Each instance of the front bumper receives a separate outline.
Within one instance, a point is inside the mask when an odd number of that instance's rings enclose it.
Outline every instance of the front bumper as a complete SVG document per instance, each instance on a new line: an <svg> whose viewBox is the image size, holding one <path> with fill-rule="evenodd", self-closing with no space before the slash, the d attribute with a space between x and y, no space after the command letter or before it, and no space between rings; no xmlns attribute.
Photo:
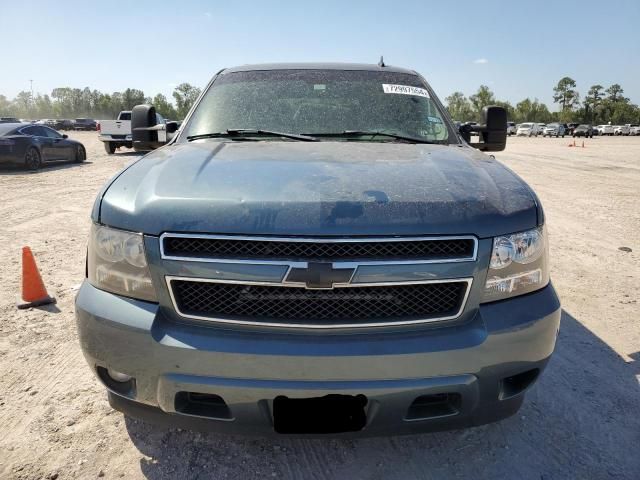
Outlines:
<svg viewBox="0 0 640 480"><path fill-rule="evenodd" d="M76 311L81 347L93 371L109 368L135 377L135 388L125 392L110 391L110 404L129 415L159 423L189 428L262 435L273 434L273 401L276 397L301 398L321 397L328 394L366 395L366 427L354 435L380 435L410 433L466 427L498 420L517 412L525 392L506 392L504 380L520 373L535 370L541 372L553 351L560 321L560 303L551 285L537 292L508 300L480 306L470 322L438 328L431 326L409 330L340 334L260 331L249 329L232 330L171 321L158 305L120 297L97 289L85 282L76 298ZM212 418L176 411L178 392L194 392L220 396L226 402L230 416ZM457 395L460 401L454 414L412 418L407 411L418 396L444 394Z"/></svg>

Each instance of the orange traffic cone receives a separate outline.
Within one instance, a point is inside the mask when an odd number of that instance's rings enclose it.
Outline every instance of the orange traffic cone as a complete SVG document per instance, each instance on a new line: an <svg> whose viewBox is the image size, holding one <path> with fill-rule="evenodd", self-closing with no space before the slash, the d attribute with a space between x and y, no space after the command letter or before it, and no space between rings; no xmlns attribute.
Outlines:
<svg viewBox="0 0 640 480"><path fill-rule="evenodd" d="M20 309L24 309L43 305L47 304L56 303L56 299L48 295L42 279L39 272L33 255L29 247L23 247L22 252L22 294L21 299L16 306Z"/></svg>

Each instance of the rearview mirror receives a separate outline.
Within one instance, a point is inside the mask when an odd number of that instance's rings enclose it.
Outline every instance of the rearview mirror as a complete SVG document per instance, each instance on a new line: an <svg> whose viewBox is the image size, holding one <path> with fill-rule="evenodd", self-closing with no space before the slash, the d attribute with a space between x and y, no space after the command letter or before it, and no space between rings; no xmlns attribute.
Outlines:
<svg viewBox="0 0 640 480"><path fill-rule="evenodd" d="M462 124L459 128L460 133L463 139L473 147L483 151L503 151L506 145L507 133L507 112L503 107L495 106L488 106L483 108L483 125ZM481 142L475 143L471 143L471 132L478 132Z"/></svg>

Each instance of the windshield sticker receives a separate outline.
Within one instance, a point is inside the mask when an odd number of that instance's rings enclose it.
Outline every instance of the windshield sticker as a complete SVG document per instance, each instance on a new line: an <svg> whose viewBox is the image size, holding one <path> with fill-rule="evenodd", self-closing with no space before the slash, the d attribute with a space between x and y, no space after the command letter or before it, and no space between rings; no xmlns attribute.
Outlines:
<svg viewBox="0 0 640 480"><path fill-rule="evenodd" d="M326 90L326 84L314 84L314 90L322 90L322 91Z"/></svg>
<svg viewBox="0 0 640 480"><path fill-rule="evenodd" d="M441 119L439 117L429 116L427 118L430 123L436 123L438 124L443 123Z"/></svg>
<svg viewBox="0 0 640 480"><path fill-rule="evenodd" d="M389 84L382 84L384 93L389 94L399 94L421 96L426 98L430 98L428 91L424 89L419 87L399 85Z"/></svg>

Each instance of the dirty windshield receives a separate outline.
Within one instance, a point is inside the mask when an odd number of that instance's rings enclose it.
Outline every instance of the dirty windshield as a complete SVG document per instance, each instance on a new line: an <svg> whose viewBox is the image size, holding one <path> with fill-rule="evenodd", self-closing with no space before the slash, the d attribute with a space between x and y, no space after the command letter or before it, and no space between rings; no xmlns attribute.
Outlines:
<svg viewBox="0 0 640 480"><path fill-rule="evenodd" d="M321 140L397 141L390 134L413 138L419 141L449 144L456 141L430 93L417 75L393 72L345 70L281 70L232 72L219 76L207 92L189 121L183 138L243 129L311 135L317 134ZM376 137L365 132L379 132ZM363 135L353 135L358 131Z"/></svg>

